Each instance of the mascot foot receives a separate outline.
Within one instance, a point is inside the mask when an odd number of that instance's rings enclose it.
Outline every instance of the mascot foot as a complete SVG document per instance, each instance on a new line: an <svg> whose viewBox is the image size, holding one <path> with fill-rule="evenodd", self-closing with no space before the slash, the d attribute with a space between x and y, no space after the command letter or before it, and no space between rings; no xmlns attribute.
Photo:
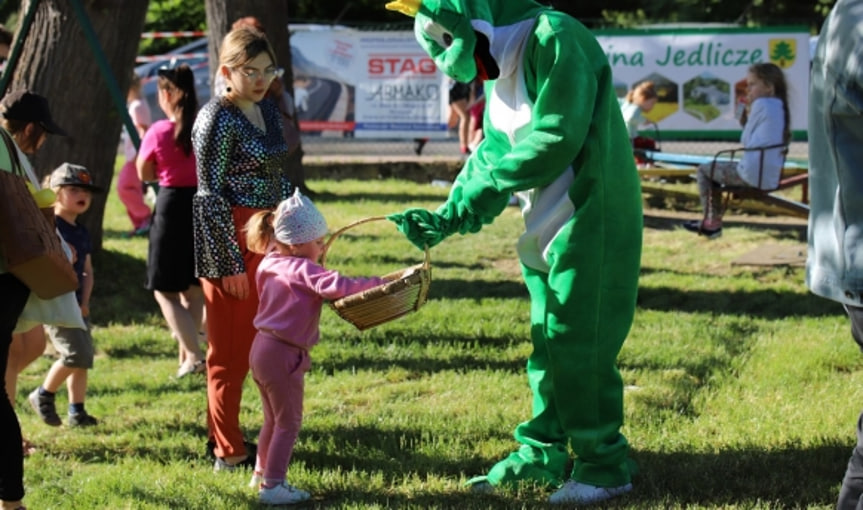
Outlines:
<svg viewBox="0 0 863 510"><path fill-rule="evenodd" d="M624 494L632 490L632 484L630 483L616 487L598 487L591 485L578 482L573 480L569 480L558 490L550 496L549 502L553 504L580 504L584 505L598 503Z"/></svg>
<svg viewBox="0 0 863 510"><path fill-rule="evenodd" d="M567 451L557 447L550 447L545 450L527 445L522 445L518 451L512 453L506 458L494 465L487 475L475 477L466 483L471 486L482 484L488 485L492 488L502 485L517 484L521 482L530 482L539 484L549 487L559 487L563 480L564 469L568 459Z"/></svg>

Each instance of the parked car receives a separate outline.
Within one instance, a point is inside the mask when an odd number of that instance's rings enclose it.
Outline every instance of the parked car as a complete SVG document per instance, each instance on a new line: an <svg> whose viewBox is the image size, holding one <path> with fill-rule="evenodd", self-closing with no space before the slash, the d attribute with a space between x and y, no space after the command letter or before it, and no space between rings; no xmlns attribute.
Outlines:
<svg viewBox="0 0 863 510"><path fill-rule="evenodd" d="M142 78L142 95L147 101L151 111L153 121L161 119L165 117L158 104L156 77L159 69L165 67L174 67L183 63L188 64L194 73L196 90L199 106L203 106L211 97L212 86L208 58L208 41L207 37L202 37L158 57L164 57L139 65L135 69L135 73ZM292 32L300 31L317 30L344 29L348 28L340 25L331 25L299 24L301 25L289 25Z"/></svg>
<svg viewBox="0 0 863 510"><path fill-rule="evenodd" d="M157 80L158 70L162 68L172 68L182 64L187 64L192 69L195 80L195 85L199 106L203 106L211 97L211 80L207 54L208 50L207 37L203 37L160 56L164 57L137 66L134 71L142 80L142 96L147 102L150 108L153 122L166 117L158 105Z"/></svg>

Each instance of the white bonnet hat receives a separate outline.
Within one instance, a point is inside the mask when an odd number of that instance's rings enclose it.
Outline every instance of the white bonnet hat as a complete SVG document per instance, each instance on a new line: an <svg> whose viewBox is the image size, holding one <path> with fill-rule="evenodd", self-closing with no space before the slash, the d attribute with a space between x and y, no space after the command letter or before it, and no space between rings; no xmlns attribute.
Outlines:
<svg viewBox="0 0 863 510"><path fill-rule="evenodd" d="M301 244L316 240L326 235L328 229L325 219L309 198L303 195L297 188L292 196L282 201L278 206L275 213L274 224L275 237L279 242L292 245Z"/></svg>

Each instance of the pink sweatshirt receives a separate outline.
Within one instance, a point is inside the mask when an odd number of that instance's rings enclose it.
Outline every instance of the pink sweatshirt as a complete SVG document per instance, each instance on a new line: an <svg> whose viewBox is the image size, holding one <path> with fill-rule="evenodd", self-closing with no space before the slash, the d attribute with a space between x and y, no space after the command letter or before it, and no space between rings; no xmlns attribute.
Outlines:
<svg viewBox="0 0 863 510"><path fill-rule="evenodd" d="M308 350L319 341L319 324L322 305L324 300L333 300L372 288L386 282L381 278L348 278L335 271L326 269L309 259L282 255L276 252L270 252L264 258L257 269L256 280L260 301L254 324L257 330L266 332L291 344Z"/></svg>

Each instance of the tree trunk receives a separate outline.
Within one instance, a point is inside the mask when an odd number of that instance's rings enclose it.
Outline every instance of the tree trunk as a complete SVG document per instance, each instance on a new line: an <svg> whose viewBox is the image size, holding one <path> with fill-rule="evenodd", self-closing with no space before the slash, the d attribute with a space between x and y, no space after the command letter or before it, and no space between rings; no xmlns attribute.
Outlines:
<svg viewBox="0 0 863 510"><path fill-rule="evenodd" d="M253 16L258 18L265 27L267 38L275 50L279 66L290 70L290 51L288 26L288 6L289 0L206 0L206 10L209 45L211 78L213 78L218 68L218 52L223 37L229 31L231 26L239 17ZM285 84L290 92L292 83L286 80Z"/></svg>
<svg viewBox="0 0 863 510"><path fill-rule="evenodd" d="M21 56L12 78L9 90L29 89L48 98L52 115L59 126L69 133L68 137L48 136L47 141L31 160L40 178L64 162L80 164L89 169L95 181L106 192L94 195L91 207L80 219L91 233L94 251L102 248L102 224L108 193L112 193L112 183L122 122L121 113L115 107L106 79L102 74L96 58L69 0L24 0L21 5L19 20L23 19L32 2L39 2L33 22L26 37ZM148 4L148 0L81 0L124 99L130 82Z"/></svg>

